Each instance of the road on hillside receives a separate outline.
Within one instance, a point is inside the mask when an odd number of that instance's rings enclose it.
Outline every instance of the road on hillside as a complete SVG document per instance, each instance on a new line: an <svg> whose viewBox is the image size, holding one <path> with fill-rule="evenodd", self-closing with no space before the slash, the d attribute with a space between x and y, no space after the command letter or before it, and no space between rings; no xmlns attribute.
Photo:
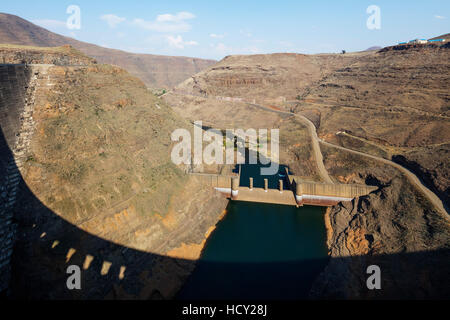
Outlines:
<svg viewBox="0 0 450 320"><path fill-rule="evenodd" d="M323 156L320 147L319 143L321 140L317 135L316 128L314 124L307 118L297 114L280 110L277 110L260 105L256 104L249 104L255 107L264 109L265 110L281 114L285 114L297 116L306 126L312 138L312 145L314 154L319 172L320 175L323 180L328 183L334 183L324 165L323 160Z"/></svg>
<svg viewBox="0 0 450 320"><path fill-rule="evenodd" d="M319 142L327 146L369 158L390 165L399 170L403 173L414 186L416 186L439 211L444 214L447 219L449 218L449 212L444 206L442 201L436 194L426 187L416 175L402 166L392 161L380 157L350 149L324 141L318 137L315 125L308 119L302 115L280 110L275 110L261 105L251 104L253 106L269 111L282 114L288 114L293 115L303 121L307 126L312 138L314 152L321 177L329 183L331 180L323 164L323 156L321 152Z"/></svg>
<svg viewBox="0 0 450 320"><path fill-rule="evenodd" d="M307 127L312 138L312 143L316 161L320 176L325 182L333 183L323 163L323 156L320 147L320 143L321 143L330 147L335 148L369 158L392 166L402 172L415 187L425 195L430 202L434 205L437 210L443 214L448 221L450 217L449 210L445 208L440 198L423 184L419 178L412 172L400 165L392 161L382 158L336 145L324 141L317 136L317 129L311 121L302 115L286 111L278 110L257 104L244 101L240 102L271 112L288 115L295 116L301 120ZM186 95L198 96L191 93Z"/></svg>

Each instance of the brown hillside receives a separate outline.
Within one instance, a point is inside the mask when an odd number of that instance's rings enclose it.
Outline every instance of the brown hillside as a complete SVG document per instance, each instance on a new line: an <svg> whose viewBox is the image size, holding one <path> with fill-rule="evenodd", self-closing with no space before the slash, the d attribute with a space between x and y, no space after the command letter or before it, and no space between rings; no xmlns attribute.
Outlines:
<svg viewBox="0 0 450 320"><path fill-rule="evenodd" d="M178 57L144 54L137 54L111 49L105 48L56 34L14 15L0 13L0 43L44 47L62 46L68 44L88 55L98 60L99 63L112 64L116 65L125 69L135 76L139 77L148 87L155 88L169 88L174 86L211 65L217 61L185 57Z"/></svg>
<svg viewBox="0 0 450 320"><path fill-rule="evenodd" d="M241 102L254 102L276 109L296 112L305 115L315 123L320 137L348 147L388 158L395 156L405 157L404 163L424 180L443 199L448 202L449 169L442 158L443 152L432 152L450 141L449 111L450 91L450 51L447 45L421 45L405 47L388 47L379 51L344 54L303 55L297 54L277 54L227 57L215 65L187 80L166 96L166 100L176 107L177 112L189 118L207 120L206 113L214 116L215 123L220 124L238 114L243 116L248 126L258 127L261 121L251 121L259 117ZM222 97L234 97L233 103L241 101L240 107L233 107L233 112L221 112L227 108ZM351 137L335 136L338 131L347 131L360 140ZM208 98L209 102L199 102L200 97L190 98L186 94ZM396 161L404 158L394 157Z"/></svg>
<svg viewBox="0 0 450 320"><path fill-rule="evenodd" d="M331 72L348 64L358 57L372 53L354 53L343 55L337 54L310 55L286 53L264 55L246 55L228 56L215 65L192 77L176 87L175 92L214 96L231 97L238 97L252 100L254 99L258 102L274 102L288 100L293 100L299 95Z"/></svg>
<svg viewBox="0 0 450 320"><path fill-rule="evenodd" d="M391 47L376 51L360 53L317 55L278 54L227 57L216 65L192 77L164 96L176 112L192 120L208 121L208 125L220 127L275 127L280 129L280 163L287 164L294 173L317 180L314 159L308 132L301 127L294 131L293 117L284 120L276 111L291 111L309 118L315 124L320 139L332 143L334 147L320 143L325 168L333 181L341 183L365 183L378 185L378 191L349 203L340 204L330 209L329 216L333 236L327 241L331 257L336 258L357 256L365 258L365 266L371 263L382 265L387 278L395 280L389 289L399 297L439 296L449 286L435 269L435 265L444 264L445 256L441 254L426 259L416 258L402 262L402 270L393 267L401 264L381 258L397 252L411 252L447 250L450 237L450 230L447 218L434 210L432 205L401 171L390 165L336 147L343 147L396 162L412 172L449 207L448 191L450 187L448 145L450 138L449 124L450 60L448 45L414 45L401 48ZM386 298L382 292L352 291L367 279L354 275L364 275L359 261L345 261L331 262L313 289L312 297L353 298ZM410 278L419 273L424 276L416 282L429 284L429 294L411 290ZM255 103L263 106L264 110L256 108Z"/></svg>
<svg viewBox="0 0 450 320"><path fill-rule="evenodd" d="M337 70L322 80L303 97L304 101L312 100L321 101L319 106L323 115L320 130L324 135L344 129L352 131L356 135L396 146L415 147L448 142L450 138L449 124L450 76L450 50L444 47L434 46L418 47L398 50L394 47L386 48L372 55L361 57L345 67ZM299 103L297 111L310 107L305 103Z"/></svg>

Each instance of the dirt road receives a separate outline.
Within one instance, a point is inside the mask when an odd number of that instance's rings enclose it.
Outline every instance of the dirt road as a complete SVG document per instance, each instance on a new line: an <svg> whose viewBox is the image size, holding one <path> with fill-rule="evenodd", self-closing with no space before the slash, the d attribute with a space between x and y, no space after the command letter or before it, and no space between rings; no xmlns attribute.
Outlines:
<svg viewBox="0 0 450 320"><path fill-rule="evenodd" d="M310 131L313 143L314 152L321 177L328 182L333 182L329 176L323 163L323 157L321 152L319 142L327 146L338 149L372 159L392 166L401 171L416 188L420 190L435 207L440 212L444 214L449 219L449 211L444 207L443 203L438 196L425 186L415 174L398 164L392 161L383 158L357 151L336 145L324 141L317 136L316 128L310 120L303 116L298 114L294 114L290 112L273 110L273 109L260 105L252 104L253 106L277 113L294 115L307 125L309 131Z"/></svg>
<svg viewBox="0 0 450 320"><path fill-rule="evenodd" d="M423 193L434 206L440 212L448 219L450 219L449 209L444 207L443 203L436 194L426 187L414 173L394 162L386 159L361 152L336 145L324 141L318 137L315 125L308 119L302 115L263 106L258 104L248 102L241 100L240 102L268 111L280 114L295 116L303 122L307 127L312 138L312 144L319 173L324 182L333 183L323 163L323 156L320 147L320 143L335 148L348 152L360 155L360 156L367 157L392 166L401 171L416 188ZM189 94L195 96L197 95Z"/></svg>

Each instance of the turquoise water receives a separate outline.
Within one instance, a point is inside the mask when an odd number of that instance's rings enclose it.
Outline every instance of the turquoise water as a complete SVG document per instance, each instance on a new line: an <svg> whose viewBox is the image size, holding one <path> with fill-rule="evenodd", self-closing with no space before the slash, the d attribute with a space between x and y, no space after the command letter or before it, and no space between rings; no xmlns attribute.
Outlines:
<svg viewBox="0 0 450 320"><path fill-rule="evenodd" d="M298 207L231 201L227 209L227 214L208 239L197 267L178 295L177 299L207 299L303 299L307 297L314 280L325 267L328 261L324 220L325 207ZM243 168L241 178L243 184L249 175L256 175L256 166ZM279 177L274 176L268 183L275 188ZM258 177L254 187L261 186L263 180Z"/></svg>

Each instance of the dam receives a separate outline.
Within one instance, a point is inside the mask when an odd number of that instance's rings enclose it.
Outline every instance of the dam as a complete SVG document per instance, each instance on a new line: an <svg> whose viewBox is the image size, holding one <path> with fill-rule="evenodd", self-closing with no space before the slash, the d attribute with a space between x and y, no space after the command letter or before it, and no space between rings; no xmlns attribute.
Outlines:
<svg viewBox="0 0 450 320"><path fill-rule="evenodd" d="M260 299L289 300L308 299L315 280L325 268L329 261L325 222L325 207L336 204L341 201L350 201L355 197L369 193L377 188L373 186L330 184L306 181L289 173L289 169L281 165L278 174L271 176L260 176L260 165L243 164L238 166L232 174L215 174L191 173L198 179L230 200L224 218L219 222L207 241L194 271L176 297L179 300L221 300Z"/></svg>
<svg viewBox="0 0 450 320"><path fill-rule="evenodd" d="M307 298L314 281L328 263L328 249L326 243L326 230L324 221L325 208L321 206L297 206L294 193L287 185L286 167L281 167L278 174L271 176L260 176L260 165L244 165L238 167L234 175L215 175L197 174L196 176L210 186L216 188L222 195L231 199L233 186L231 180L238 186L237 200L230 201L223 219L219 222L207 241L195 270L177 296L179 300L200 300L279 299L294 300ZM281 193L279 182L280 178L286 187ZM252 195L261 195L261 197L249 198L244 191Z"/></svg>
<svg viewBox="0 0 450 320"><path fill-rule="evenodd" d="M10 264L16 231L16 227L13 221L13 210L16 199L17 189L21 179L20 168L24 161L25 152L28 147L30 135L33 129L32 110L33 93L38 71L24 65L6 64L0 65L0 124L1 128L0 147L1 154L0 163L0 196L1 200L0 205L0 292L6 290L10 277Z"/></svg>
<svg viewBox="0 0 450 320"><path fill-rule="evenodd" d="M263 178L264 188L254 186L254 176L249 176L241 177L241 166L239 166L238 173L233 175L194 174L206 184L212 187L226 197L234 201L239 201L260 203L295 206L298 207L303 205L322 206L332 206L344 201L350 201L357 197L363 196L375 191L378 187L356 184L336 184L307 181L299 177L290 174L288 168L284 168L279 172L277 180L272 177L268 178ZM271 185L269 188L269 179Z"/></svg>
<svg viewBox="0 0 450 320"><path fill-rule="evenodd" d="M24 53L20 51L8 48L0 48L2 59L0 66L0 187L0 296L7 293L11 276L11 261L13 249L17 236L17 226L14 220L14 212L17 208L16 202L19 191L19 186L23 181L21 171L29 156L30 145L35 129L35 123L33 116L35 104L45 98L46 91L52 88L54 79L49 75L49 69L56 65L82 65L88 62L88 58L78 58L51 52L46 56L37 51L28 52Z"/></svg>

